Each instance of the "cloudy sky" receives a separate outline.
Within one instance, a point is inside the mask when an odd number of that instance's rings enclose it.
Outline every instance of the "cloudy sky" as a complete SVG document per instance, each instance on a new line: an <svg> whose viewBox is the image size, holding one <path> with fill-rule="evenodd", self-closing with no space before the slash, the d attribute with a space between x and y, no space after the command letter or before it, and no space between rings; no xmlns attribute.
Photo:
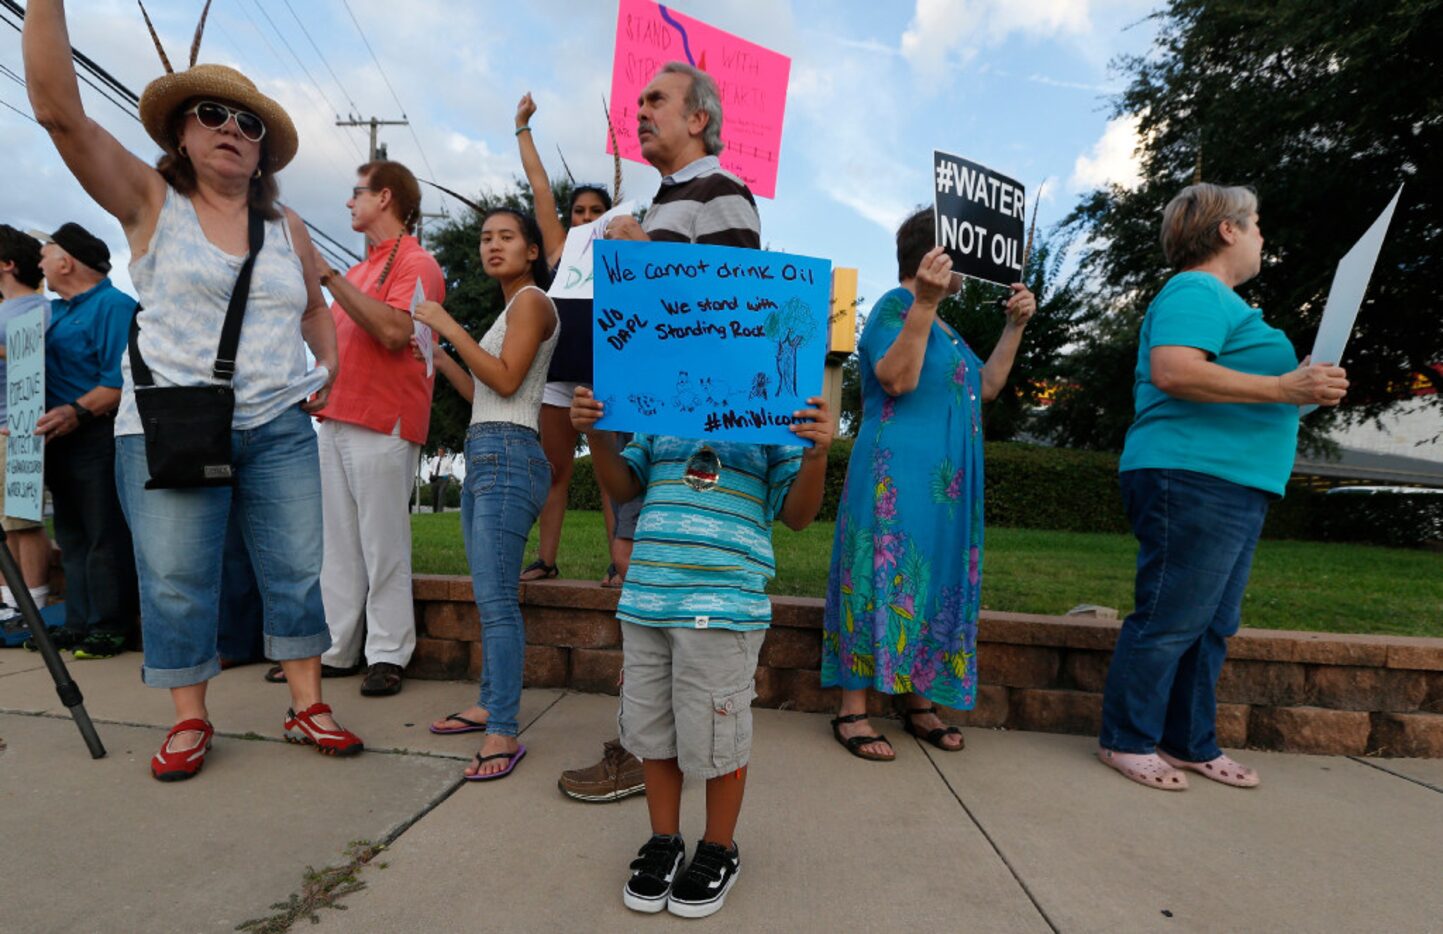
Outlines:
<svg viewBox="0 0 1443 934"><path fill-rule="evenodd" d="M931 150L949 150L1018 179L1032 192L1047 180L1038 226L1058 222L1083 191L1107 181L1126 181L1134 175L1132 124L1111 118L1110 95L1121 89L1107 65L1116 55L1143 53L1152 39L1151 0L678 0L673 8L792 57L776 199L760 201L764 243L771 249L821 256L861 270L861 292L873 299L895 282L892 231L910 209L930 199ZM616 3L605 0L449 0L214 0L200 60L237 66L286 107L301 130L301 153L281 177L283 199L319 228L355 247L344 204L367 145L366 132L334 127L338 113L410 118L411 126L382 129L391 157L462 192L507 186L520 172L513 133L515 101L528 89L540 105L531 125L548 169L559 175L558 145L579 180L611 179L601 99L609 93L616 23ZM120 230L74 183L39 126L0 105L0 131L7 169L0 195L0 222L49 229L76 219L109 241L120 268L127 259ZM162 70L133 0L73 0L68 4L72 43L137 93ZM201 0L152 0L148 6L174 63L183 65ZM87 111L137 154L152 160L158 151L136 122L86 88ZM626 163L627 195L649 200L659 181L653 168ZM19 34L0 28L0 66L22 72ZM28 113L24 89L0 70L0 102ZM444 205L428 191L426 211ZM118 268L116 282L128 288L128 276Z"/></svg>

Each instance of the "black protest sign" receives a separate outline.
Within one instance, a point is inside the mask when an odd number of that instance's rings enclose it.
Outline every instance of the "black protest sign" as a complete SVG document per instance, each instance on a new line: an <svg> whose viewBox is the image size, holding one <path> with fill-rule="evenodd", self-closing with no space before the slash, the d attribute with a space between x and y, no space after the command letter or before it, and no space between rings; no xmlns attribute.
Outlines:
<svg viewBox="0 0 1443 934"><path fill-rule="evenodd" d="M940 151L934 151L936 243L944 248L953 261L953 270L967 276L1003 285L1021 281L1025 234L1025 189L1018 182L971 161Z"/></svg>

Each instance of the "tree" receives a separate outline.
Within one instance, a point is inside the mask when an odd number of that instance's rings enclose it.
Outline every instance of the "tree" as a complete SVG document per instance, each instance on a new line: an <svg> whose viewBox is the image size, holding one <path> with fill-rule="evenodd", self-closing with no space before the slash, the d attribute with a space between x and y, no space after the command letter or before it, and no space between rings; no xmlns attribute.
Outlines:
<svg viewBox="0 0 1443 934"><path fill-rule="evenodd" d="M1112 187L1085 195L1066 222L1068 230L1094 245L1081 259L1090 326L1064 368L1066 390L1046 420L1065 443L1119 449L1131 415L1131 374L1137 346L1137 328L1147 304L1170 274L1157 242L1161 211L1170 198L1195 179L1252 185L1258 193L1265 244L1263 273L1239 290L1306 353L1316 331L1336 263L1378 214L1400 182L1407 183L1345 358L1352 386L1346 406L1304 419L1305 440L1325 433L1332 418L1375 418L1421 376L1438 389L1437 402L1443 407L1443 373L1430 366L1443 360L1443 315L1439 314L1443 259L1435 245L1443 228L1443 28L1443 0L1335 0L1324 8L1309 0L1172 0L1154 16L1160 27L1153 51L1117 63L1132 80L1115 104L1115 113L1140 118L1141 184L1130 190Z"/></svg>
<svg viewBox="0 0 1443 934"><path fill-rule="evenodd" d="M797 395L797 350L814 337L818 328L810 307L794 296L786 305L769 313L763 324L763 334L776 343L776 368L778 381L773 396Z"/></svg>

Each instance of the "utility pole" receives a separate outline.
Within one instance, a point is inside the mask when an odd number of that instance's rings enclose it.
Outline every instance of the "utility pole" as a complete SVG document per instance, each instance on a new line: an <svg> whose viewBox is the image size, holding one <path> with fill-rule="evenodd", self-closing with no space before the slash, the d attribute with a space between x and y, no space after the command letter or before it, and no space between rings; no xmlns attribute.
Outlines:
<svg viewBox="0 0 1443 934"><path fill-rule="evenodd" d="M408 126L408 120L383 120L373 116L367 120L363 120L353 114L345 120L338 119L335 124L339 127L353 128L360 127L370 127L368 163L387 159L387 152L385 144L378 142L378 128L382 126ZM368 255L369 243L363 235L361 249L362 256Z"/></svg>
<svg viewBox="0 0 1443 934"><path fill-rule="evenodd" d="M405 126L409 125L407 120L384 120L372 117L367 120L362 120L354 115L345 120L336 120L336 126L350 128L369 127L370 135L369 155L368 162L387 159L386 145L378 143L378 128L382 126Z"/></svg>

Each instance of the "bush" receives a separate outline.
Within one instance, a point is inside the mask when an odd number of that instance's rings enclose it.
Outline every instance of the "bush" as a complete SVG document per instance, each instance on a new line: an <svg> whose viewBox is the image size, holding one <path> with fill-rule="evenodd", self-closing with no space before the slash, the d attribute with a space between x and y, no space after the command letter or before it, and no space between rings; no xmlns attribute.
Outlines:
<svg viewBox="0 0 1443 934"><path fill-rule="evenodd" d="M1119 455L1011 442L988 442L985 446L985 514L988 525L1063 531L1130 533L1117 478ZM1399 547L1415 547L1443 542L1443 495L1390 493L1324 493L1296 483L1290 484L1284 499L1271 505L1262 534L1264 538L1371 543ZM829 451L826 487L818 520L835 521L853 443L852 439L838 438ZM569 498L570 509L601 510L601 503L589 456L576 458Z"/></svg>
<svg viewBox="0 0 1443 934"><path fill-rule="evenodd" d="M460 508L461 483L453 478L447 485L444 495L446 508ZM422 507L429 509L433 503L432 484L423 482L419 487L419 502ZM410 501L415 503L415 495L413 491Z"/></svg>

